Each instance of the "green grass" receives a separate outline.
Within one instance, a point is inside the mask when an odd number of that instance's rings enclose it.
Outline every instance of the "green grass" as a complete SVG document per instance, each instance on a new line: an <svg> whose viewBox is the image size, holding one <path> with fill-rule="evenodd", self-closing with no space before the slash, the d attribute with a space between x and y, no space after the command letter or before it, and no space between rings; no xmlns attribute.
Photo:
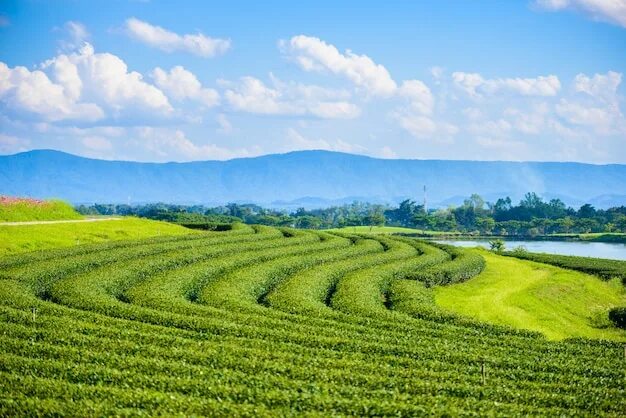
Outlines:
<svg viewBox="0 0 626 418"><path fill-rule="evenodd" d="M520 329L527 329L541 332L549 339L558 340L570 337L583 337L626 341L626 332L610 326L608 312L610 308L626 304L626 292L617 279L606 282L590 275L534 262L505 257L482 251L488 265L481 274L465 283L447 287L439 287L435 289L436 303L444 309L459 314L465 315L494 324L511 326Z"/></svg>
<svg viewBox="0 0 626 418"><path fill-rule="evenodd" d="M432 231L401 227L397 227L383 226L384 227L375 226L371 228L371 230L369 226L351 226L349 227L337 228L326 230L334 232L359 233L386 234L402 233L415 234L440 235L444 235L455 234L448 232Z"/></svg>
<svg viewBox="0 0 626 418"><path fill-rule="evenodd" d="M623 381L623 343L577 339L566 343L546 340L539 334L470 321L434 311L431 289L412 279L414 272L439 266L450 279L451 265L459 265L465 251L395 236L342 234L241 225L229 231L122 241L0 257L0 416L206 416L251 417L301 416L622 416L626 403Z"/></svg>
<svg viewBox="0 0 626 418"><path fill-rule="evenodd" d="M198 233L181 226L163 222L129 217L118 220L95 222L86 222L38 225L0 226L0 256L20 253L28 251L74 246L80 244L95 243L115 240L145 238L160 235L177 235L193 233Z"/></svg>
<svg viewBox="0 0 626 418"><path fill-rule="evenodd" d="M13 222L32 221L55 220L78 219L84 218L80 214L76 212L72 206L65 202L58 200L41 201L32 199L6 198L7 201L0 200L0 222Z"/></svg>

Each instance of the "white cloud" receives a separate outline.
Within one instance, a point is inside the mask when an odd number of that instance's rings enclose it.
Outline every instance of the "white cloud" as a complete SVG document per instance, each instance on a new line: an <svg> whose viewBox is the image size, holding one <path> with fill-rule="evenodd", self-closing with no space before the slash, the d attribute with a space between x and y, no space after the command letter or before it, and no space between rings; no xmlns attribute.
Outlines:
<svg viewBox="0 0 626 418"><path fill-rule="evenodd" d="M100 152L105 152L110 151L114 148L110 140L100 136L87 136L82 139L82 144L88 149Z"/></svg>
<svg viewBox="0 0 626 418"><path fill-rule="evenodd" d="M213 107L219 103L219 94L216 90L208 88L203 88L201 84L194 74L185 69L181 66L175 66L168 72L158 67L153 70L152 76L157 86L171 97L179 101L187 99L197 101L208 107Z"/></svg>
<svg viewBox="0 0 626 418"><path fill-rule="evenodd" d="M30 149L30 141L26 139L15 137L16 136L1 134L0 132L0 154L12 154L26 151Z"/></svg>
<svg viewBox="0 0 626 418"><path fill-rule="evenodd" d="M218 146L214 144L203 144L199 145L187 138L185 133L179 129L175 129L148 127L140 127L132 129L130 133L133 138L131 144L141 149L143 154L145 151L150 156L152 160L163 161L182 161L216 159L221 160L245 156L251 156L255 154L246 149L229 149Z"/></svg>
<svg viewBox="0 0 626 418"><path fill-rule="evenodd" d="M602 132L606 132L612 124L612 116L610 112L603 108L597 107L589 107L563 98L556 106L556 111L558 114L569 122L576 125L584 125L593 127Z"/></svg>
<svg viewBox="0 0 626 418"><path fill-rule="evenodd" d="M452 138L459 130L455 125L445 122L437 122L430 117L400 110L392 113L392 119L396 120L402 128L414 137L420 139L430 139L436 142L447 143L452 143Z"/></svg>
<svg viewBox="0 0 626 418"><path fill-rule="evenodd" d="M574 86L576 91L585 93L593 97L603 100L608 103L617 103L617 91L622 79L622 74L618 72L610 71L605 75L601 74L595 74L592 78L584 74L579 74L576 76Z"/></svg>
<svg viewBox="0 0 626 418"><path fill-rule="evenodd" d="M46 62L42 68L50 70L56 82L75 99L79 95L81 99L94 101L112 111L112 116L117 117L122 115L122 111L147 111L165 115L171 113L173 109L168 100L161 90L143 80L143 76L137 72L128 70L126 63L118 57L109 53L95 53L93 47L86 43L78 52L67 55L62 54L55 58Z"/></svg>
<svg viewBox="0 0 626 418"><path fill-rule="evenodd" d="M514 78L484 79L481 75L476 73L454 72L452 78L455 85L472 97L480 97L484 94L492 95L502 91L507 91L519 94L525 96L553 96L557 95L561 87L560 81L555 75L541 76L534 78Z"/></svg>
<svg viewBox="0 0 626 418"><path fill-rule="evenodd" d="M474 107L467 107L469 108L465 108L460 112L468 119L474 121L482 118L484 114L482 113L484 112L479 109Z"/></svg>
<svg viewBox="0 0 626 418"><path fill-rule="evenodd" d="M566 9L578 11L587 15L594 20L598 20L612 23L626 28L626 0L536 0L535 4L541 8L552 11L566 10Z"/></svg>
<svg viewBox="0 0 626 418"><path fill-rule="evenodd" d="M223 114L221 113L217 115L216 120L219 126L218 132L225 134L229 134L233 132L233 127L231 123L228 118Z"/></svg>
<svg viewBox="0 0 626 418"><path fill-rule="evenodd" d="M361 110L354 104L344 101L331 101L321 99L334 96L329 90L314 86L308 86L297 84L287 84L274 79L274 87L267 86L259 79L252 77L242 77L238 83L222 82L227 88L224 95L229 104L236 110L252 113L271 115L311 115L322 118L331 119L348 119L358 117Z"/></svg>
<svg viewBox="0 0 626 418"><path fill-rule="evenodd" d="M397 85L385 67L376 63L366 55L358 55L349 50L342 54L336 47L317 38L302 35L298 35L291 38L288 44L282 44L285 51L293 56L296 62L306 71L314 71L326 70L346 77L356 85L363 88L373 95L389 96L395 93Z"/></svg>
<svg viewBox="0 0 626 418"><path fill-rule="evenodd" d="M232 107L237 110L261 114L300 114L304 112L290 104L281 101L281 94L279 91L266 86L262 81L256 78L247 76L241 78L240 83L232 88L227 90L224 94L226 98Z"/></svg>
<svg viewBox="0 0 626 418"><path fill-rule="evenodd" d="M230 48L231 44L229 39L211 38L201 33L180 35L165 29L140 20L135 18L131 18L126 21L125 27L127 34L133 38L150 46L157 48L166 52L182 51L203 57L213 57L224 53Z"/></svg>
<svg viewBox="0 0 626 418"><path fill-rule="evenodd" d="M366 149L359 145L346 142L340 139L333 140L319 139L311 139L304 136L299 132L292 128L288 128L286 132L286 138L287 142L285 150L325 150L352 153L364 152Z"/></svg>
<svg viewBox="0 0 626 418"><path fill-rule="evenodd" d="M500 137L504 136L509 133L512 129L512 125L507 121L503 119L495 120L496 121L491 120L478 123L471 123L467 128L468 131L474 134L481 135L486 135Z"/></svg>
<svg viewBox="0 0 626 418"><path fill-rule="evenodd" d="M410 100L410 104L417 112L430 115L433 109L434 103L433 95L428 87L422 82L418 80L408 80L403 82L397 93L402 97L408 98Z"/></svg>
<svg viewBox="0 0 626 418"><path fill-rule="evenodd" d="M30 71L24 67L9 68L5 63L0 62L0 101L8 107L11 112L23 112L36 115L48 121L56 121L68 119L78 119L88 121L94 121L105 117L102 109L94 103L76 103L75 91L70 88L66 89L63 85L53 83L44 72L38 70Z"/></svg>
<svg viewBox="0 0 626 418"><path fill-rule="evenodd" d="M9 68L6 64L0 62L0 100L10 112L19 118L36 116L45 121L77 120L84 123L98 121L108 118L122 120L138 116L155 116L162 117L172 114L173 109L164 93L153 85L146 82L140 73L129 70L125 62L115 55L107 53L95 53L93 47L84 42L81 48L71 54L61 54L41 64L37 70L30 71L24 67Z"/></svg>
<svg viewBox="0 0 626 418"><path fill-rule="evenodd" d="M82 23L75 21L67 21L63 26L63 30L66 34L67 38L60 41L59 43L62 49L71 51L76 49L82 46L84 42L89 41L90 35L86 27Z"/></svg>

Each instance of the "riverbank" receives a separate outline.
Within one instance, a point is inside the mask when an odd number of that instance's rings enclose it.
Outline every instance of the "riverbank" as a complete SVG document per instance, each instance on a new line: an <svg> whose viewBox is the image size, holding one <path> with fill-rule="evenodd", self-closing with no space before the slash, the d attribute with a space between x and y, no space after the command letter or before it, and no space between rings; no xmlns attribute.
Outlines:
<svg viewBox="0 0 626 418"><path fill-rule="evenodd" d="M419 232L397 232L396 234L408 237L459 240L488 240L501 239L507 241L569 241L592 242L619 243L626 244L626 233L599 233L577 234L556 234L534 235L508 235L486 234L466 234L458 232L417 231Z"/></svg>

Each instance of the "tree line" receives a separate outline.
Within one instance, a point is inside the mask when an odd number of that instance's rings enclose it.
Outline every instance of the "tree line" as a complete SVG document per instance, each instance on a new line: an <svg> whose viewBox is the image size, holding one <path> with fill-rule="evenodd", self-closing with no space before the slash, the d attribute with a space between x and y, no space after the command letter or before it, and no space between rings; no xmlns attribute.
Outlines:
<svg viewBox="0 0 626 418"><path fill-rule="evenodd" d="M561 233L626 232L626 206L621 206L603 210L586 203L577 209L568 206L559 199L544 200L535 193L528 193L515 205L509 197L501 198L494 203L486 202L476 193L456 207L425 210L424 206L408 198L395 206L360 202L320 209L310 209L300 208L294 211L266 208L253 204L239 204L235 203L214 207L199 205L178 205L161 203L140 205L108 204L81 205L76 208L81 214L120 215L129 215L184 224L223 224L237 222L275 226L286 226L298 228L321 229L354 226L397 226L434 231L505 235L524 235L528 236Z"/></svg>

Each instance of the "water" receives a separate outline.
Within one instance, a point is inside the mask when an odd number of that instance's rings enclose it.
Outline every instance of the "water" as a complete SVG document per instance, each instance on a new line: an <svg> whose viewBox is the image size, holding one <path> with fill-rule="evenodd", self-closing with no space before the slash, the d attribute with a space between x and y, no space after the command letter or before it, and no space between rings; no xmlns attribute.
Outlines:
<svg viewBox="0 0 626 418"><path fill-rule="evenodd" d="M532 252L580 256L622 260L626 260L626 244L616 243L591 242L571 241L535 241L505 240L505 250L512 250L519 246L525 247L527 251ZM435 242L464 247L473 247L478 246L490 248L489 240L435 240Z"/></svg>

